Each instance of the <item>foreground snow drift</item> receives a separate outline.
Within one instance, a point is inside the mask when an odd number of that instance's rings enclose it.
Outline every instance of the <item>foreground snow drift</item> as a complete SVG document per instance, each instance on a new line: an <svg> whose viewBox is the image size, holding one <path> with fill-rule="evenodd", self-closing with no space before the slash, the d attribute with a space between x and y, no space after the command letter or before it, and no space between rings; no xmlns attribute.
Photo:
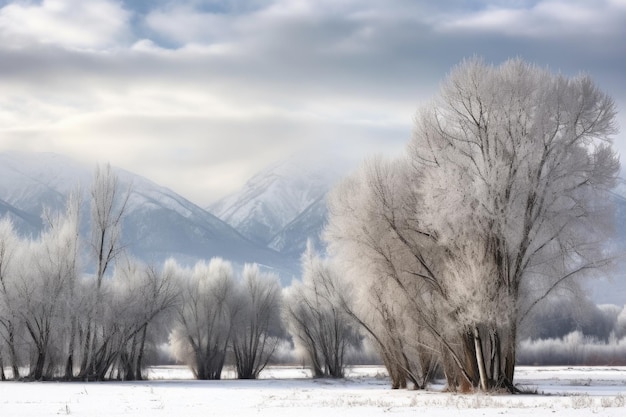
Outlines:
<svg viewBox="0 0 626 417"><path fill-rule="evenodd" d="M39 383L6 382L0 384L0 406L3 416L41 416L64 415L95 416L146 416L173 415L196 416L216 415L257 416L338 416L346 417L353 416L392 414L399 416L413 416L417 415L440 416L456 415L473 416L508 414L542 416L564 411L571 416L588 415L593 412L608 416L623 416L626 411L626 368L543 368L521 367L517 373L517 383L537 390L541 395L451 394L440 392L442 386L436 386L430 391L418 392L405 390L391 391L383 369L376 367L358 367L348 373L348 378L341 380L308 379L308 371L297 368L272 368L263 372L262 380L250 381L227 380L217 381L195 381L182 379L191 376L186 369L178 367L159 367L150 370L151 381L140 382L74 383L47 382Z"/></svg>

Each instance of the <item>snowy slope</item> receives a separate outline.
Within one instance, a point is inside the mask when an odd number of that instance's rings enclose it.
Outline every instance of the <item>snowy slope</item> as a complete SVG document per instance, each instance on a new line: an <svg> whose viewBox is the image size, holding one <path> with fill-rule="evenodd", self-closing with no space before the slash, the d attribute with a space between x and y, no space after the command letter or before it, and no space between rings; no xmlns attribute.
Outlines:
<svg viewBox="0 0 626 417"><path fill-rule="evenodd" d="M315 247L319 250L324 246L321 240L321 235L326 224L327 216L326 194L316 200L293 220L282 229L278 234L274 236L268 246L282 253L295 259L299 258L306 248L306 243L307 239L311 239Z"/></svg>
<svg viewBox="0 0 626 417"><path fill-rule="evenodd" d="M293 274L293 265L277 252L249 241L224 222L170 190L132 173L117 169L122 189L131 188L123 230L123 240L131 254L147 262L159 263L172 256L184 263L220 256L237 263L256 262L280 273L287 283ZM80 185L83 196L82 231L85 236L90 227L87 223L89 209L89 188L94 167L85 165L59 155L39 153L24 153L6 152L0 154L0 215L8 214L22 233L35 235L41 230L42 224L40 217L42 207L47 206L55 210L62 210L68 193Z"/></svg>
<svg viewBox="0 0 626 417"><path fill-rule="evenodd" d="M47 207L54 210L61 210L65 206L67 195L80 187L88 187L91 176L90 170L59 155L43 153L4 152L0 154L0 215L6 215L12 219L17 230L26 235L37 235L43 226L41 215L43 208Z"/></svg>
<svg viewBox="0 0 626 417"><path fill-rule="evenodd" d="M268 244L290 223L326 194L347 169L345 164L329 159L310 159L300 156L271 166L251 178L245 185L242 190L215 203L208 208L213 214L232 226L245 236L258 243Z"/></svg>

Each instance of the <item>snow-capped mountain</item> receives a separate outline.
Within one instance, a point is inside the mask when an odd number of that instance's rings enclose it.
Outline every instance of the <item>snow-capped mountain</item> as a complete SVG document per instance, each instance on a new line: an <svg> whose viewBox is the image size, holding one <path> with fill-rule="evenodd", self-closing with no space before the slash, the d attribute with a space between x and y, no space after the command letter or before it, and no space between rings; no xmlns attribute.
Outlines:
<svg viewBox="0 0 626 417"><path fill-rule="evenodd" d="M123 226L123 240L129 252L143 261L160 263L171 256L184 263L219 256L237 263L256 262L278 272L287 283L296 272L296 265L277 252L248 240L231 227L211 214L168 189L130 172L115 168L122 190L131 189ZM7 215L13 220L17 230L26 235L37 235L42 229L41 213L44 206L58 211L64 208L68 194L79 187L83 197L82 220L81 230L85 235L89 229L89 189L94 168L59 155L43 153L0 152L0 216Z"/></svg>
<svg viewBox="0 0 626 417"><path fill-rule="evenodd" d="M319 250L324 246L321 239L321 235L326 224L327 214L326 193L314 202L299 215L282 229L271 241L268 246L273 249L295 259L300 257L305 250L307 240L311 239L315 247Z"/></svg>
<svg viewBox="0 0 626 417"><path fill-rule="evenodd" d="M299 156L271 166L251 178L240 191L216 202L208 208L213 214L232 226L249 239L279 250L289 244L286 235L290 234L295 238L295 234L284 229L302 215L315 203L321 201L331 188L347 169L346 164L328 158L324 160L306 158ZM302 233L320 228L314 225L301 224ZM310 216L309 220L317 225L321 220Z"/></svg>

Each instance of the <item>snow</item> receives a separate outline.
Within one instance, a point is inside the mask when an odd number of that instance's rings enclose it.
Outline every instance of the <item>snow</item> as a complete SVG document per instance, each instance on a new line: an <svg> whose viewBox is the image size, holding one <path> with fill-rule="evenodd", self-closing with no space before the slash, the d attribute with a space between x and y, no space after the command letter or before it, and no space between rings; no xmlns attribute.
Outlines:
<svg viewBox="0 0 626 417"><path fill-rule="evenodd" d="M312 379L305 369L294 367L273 367L263 372L261 381L241 381L229 379L218 381L191 381L189 371L181 367L159 367L150 369L150 381L89 383L42 382L38 383L8 382L0 383L0 408L5 416L42 416L65 415L92 416L148 416L173 415L196 416L216 415L257 416L346 416L380 415L411 416L419 415L438 416L461 415L465 416L528 415L538 417L562 413L572 416L585 416L593 413L605 416L623 416L625 412L626 367L571 368L559 367L520 367L517 371L517 382L538 391L539 395L477 394L457 394L441 392L442 385L435 385L430 391L391 390L383 368L375 367L359 367L349 370L347 379L337 380Z"/></svg>

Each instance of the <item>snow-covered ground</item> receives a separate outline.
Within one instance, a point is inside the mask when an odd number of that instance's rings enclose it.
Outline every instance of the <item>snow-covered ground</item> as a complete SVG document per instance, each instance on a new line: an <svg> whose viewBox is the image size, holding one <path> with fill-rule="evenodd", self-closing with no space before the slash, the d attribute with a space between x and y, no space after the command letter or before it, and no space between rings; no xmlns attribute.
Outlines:
<svg viewBox="0 0 626 417"><path fill-rule="evenodd" d="M224 380L220 381L189 381L190 373L182 367L158 367L150 370L150 381L134 382L81 383L45 382L38 383L8 382L0 383L0 409L3 416L51 416L56 415L95 416L291 416L304 417L308 416L341 417L378 415L413 416L417 415L438 416L460 415L465 416L528 415L538 417L562 413L571 416L598 414L604 416L626 416L626 367L575 368L555 367L519 367L517 373L517 383L538 391L539 395L469 394L455 394L440 392L442 386L435 386L428 391L391 390L383 369L376 367L359 367L351 370L345 380L332 380L310 379L307 371L299 368L279 367L269 369L262 374L263 379L255 381Z"/></svg>

